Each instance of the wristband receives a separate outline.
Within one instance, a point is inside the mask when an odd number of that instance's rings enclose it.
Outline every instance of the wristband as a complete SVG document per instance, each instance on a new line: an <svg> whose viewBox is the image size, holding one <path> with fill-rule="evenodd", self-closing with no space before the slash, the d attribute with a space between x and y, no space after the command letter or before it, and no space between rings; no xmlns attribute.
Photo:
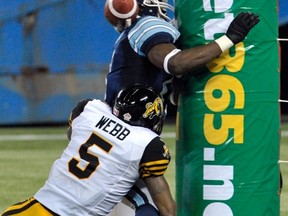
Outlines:
<svg viewBox="0 0 288 216"><path fill-rule="evenodd" d="M172 57L177 54L177 53L181 51L180 49L176 49L172 50L169 54L168 53L164 59L163 66L163 67L166 73L167 72L169 74L171 74L168 68L168 63L171 57Z"/></svg>
<svg viewBox="0 0 288 216"><path fill-rule="evenodd" d="M215 40L215 41L219 46L222 51L223 52L233 46L234 46L233 42L225 35L223 35L223 36Z"/></svg>

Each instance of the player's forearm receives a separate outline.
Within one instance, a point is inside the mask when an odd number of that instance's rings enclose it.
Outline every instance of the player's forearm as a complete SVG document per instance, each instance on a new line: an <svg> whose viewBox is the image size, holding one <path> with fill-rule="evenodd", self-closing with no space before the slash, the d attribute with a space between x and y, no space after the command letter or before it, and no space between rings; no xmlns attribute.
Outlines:
<svg viewBox="0 0 288 216"><path fill-rule="evenodd" d="M177 214L176 210L176 206L175 202L174 202L170 204L170 209L165 208L165 206L158 207L160 214L160 216L176 216Z"/></svg>
<svg viewBox="0 0 288 216"><path fill-rule="evenodd" d="M167 193L167 191L163 191L157 194L154 193L152 194L151 195L159 211L160 215L161 216L176 216L177 214L176 208L176 204L172 197L170 193Z"/></svg>
<svg viewBox="0 0 288 216"><path fill-rule="evenodd" d="M169 61L168 63L169 71L171 74L178 75L183 75L188 73L193 74L194 71L200 67L202 67L208 62L220 56L222 52L222 51L217 43L213 42L209 43L210 44L189 49L183 50L174 55Z"/></svg>
<svg viewBox="0 0 288 216"><path fill-rule="evenodd" d="M150 193L152 198L158 209L160 214L160 216L176 216L176 206L175 202L172 197L169 186L166 180L163 176L158 176L160 177L152 177L143 179L143 180L147 187Z"/></svg>
<svg viewBox="0 0 288 216"><path fill-rule="evenodd" d="M213 59L219 56L222 52L220 46L216 42L212 42L206 45L183 50L178 49L172 44L159 44L154 46L150 51L148 55L149 60L157 67L164 69L168 73L175 75L183 75L189 73L193 73L193 71L203 66L208 62Z"/></svg>
<svg viewBox="0 0 288 216"><path fill-rule="evenodd" d="M247 35L252 28L260 21L259 17L255 14L250 12L241 12L230 24L227 30L226 34L219 38L209 44L203 46L192 48L182 51L175 49L169 52L164 59L163 63L163 67L167 73L178 75L182 75L187 73L191 73L201 66L202 66L218 56L223 52L233 46L244 40Z"/></svg>

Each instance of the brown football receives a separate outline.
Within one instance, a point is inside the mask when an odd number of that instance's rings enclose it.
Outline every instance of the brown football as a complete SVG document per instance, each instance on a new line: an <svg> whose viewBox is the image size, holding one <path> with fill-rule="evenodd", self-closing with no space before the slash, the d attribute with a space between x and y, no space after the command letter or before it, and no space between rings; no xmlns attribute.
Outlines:
<svg viewBox="0 0 288 216"><path fill-rule="evenodd" d="M139 8L136 0L106 0L106 1L104 9L104 14L107 20L114 26L116 26L119 21L128 20L126 19L131 19L132 23L136 18L137 17L139 10Z"/></svg>

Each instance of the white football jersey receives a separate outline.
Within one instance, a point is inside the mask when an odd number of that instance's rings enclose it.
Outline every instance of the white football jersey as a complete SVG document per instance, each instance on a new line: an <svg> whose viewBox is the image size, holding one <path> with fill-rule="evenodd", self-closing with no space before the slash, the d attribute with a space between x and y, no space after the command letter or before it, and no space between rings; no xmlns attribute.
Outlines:
<svg viewBox="0 0 288 216"><path fill-rule="evenodd" d="M125 123L113 115L109 106L99 100L87 100L81 102L76 106L71 114L74 118L71 119L72 132L71 140L59 159L55 161L50 171L49 177L43 187L34 196L39 202L54 212L62 216L69 215L83 216L88 215L108 215L113 208L126 194L138 178L163 175L170 161L170 155L168 149L156 134L147 128L134 126Z"/></svg>

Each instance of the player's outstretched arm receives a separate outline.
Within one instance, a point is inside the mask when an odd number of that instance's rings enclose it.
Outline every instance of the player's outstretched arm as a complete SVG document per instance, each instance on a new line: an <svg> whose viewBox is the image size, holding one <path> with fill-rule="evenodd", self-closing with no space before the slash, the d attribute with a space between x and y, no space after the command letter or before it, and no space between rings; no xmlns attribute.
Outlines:
<svg viewBox="0 0 288 216"><path fill-rule="evenodd" d="M169 186L164 176L160 176L156 177L148 177L143 179L143 180L147 187L150 193L152 198L158 209L160 213L160 216L176 216L176 206L175 202L172 197Z"/></svg>
<svg viewBox="0 0 288 216"><path fill-rule="evenodd" d="M243 12L236 16L230 24L226 33L226 34L212 42L205 45L188 49L182 51L178 49L172 44L159 44L153 47L148 54L149 60L156 66L163 69L168 73L176 75L181 75L189 73L193 74L198 68L203 66L210 61L216 58L223 53L223 52L239 42L243 41L253 27L260 21L259 17L255 14L250 12Z"/></svg>

